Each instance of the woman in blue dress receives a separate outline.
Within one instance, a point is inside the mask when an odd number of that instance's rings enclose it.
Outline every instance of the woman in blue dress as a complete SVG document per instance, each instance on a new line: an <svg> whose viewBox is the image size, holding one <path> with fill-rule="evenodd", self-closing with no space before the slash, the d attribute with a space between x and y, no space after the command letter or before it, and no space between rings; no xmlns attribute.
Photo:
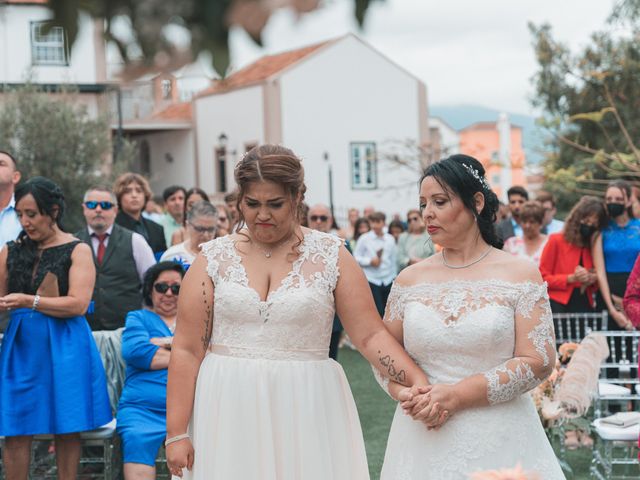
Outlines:
<svg viewBox="0 0 640 480"><path fill-rule="evenodd" d="M633 218L631 203L631 185L625 181L615 181L609 184L605 194L605 201L609 219L609 223L595 239L593 250L593 258L601 293L606 307L609 312L609 330L634 330L633 325L622 310L622 300L624 296L628 278L640 251L640 219Z"/></svg>
<svg viewBox="0 0 640 480"><path fill-rule="evenodd" d="M176 322L178 293L184 273L180 264L166 260L153 266L146 272L143 283L143 297L148 309L132 311L127 316L122 342L122 350L127 366L125 383L118 407L117 420L117 430L122 440L124 455L124 475L126 480L135 479L155 479L155 460L166 434L166 398L167 368L169 363L171 343Z"/></svg>
<svg viewBox="0 0 640 480"><path fill-rule="evenodd" d="M10 311L10 321L3 339L0 356L0 435L6 437L3 458L6 478L27 479L29 467L32 437L36 434L52 434L55 438L58 479L76 479L81 451L80 432L97 428L112 420L103 365L84 315L91 299L95 278L95 271L90 247L62 230L61 223L65 207L63 192L54 182L42 177L35 177L15 188L15 206L23 231L15 242L10 242L0 252L0 310Z"/></svg>

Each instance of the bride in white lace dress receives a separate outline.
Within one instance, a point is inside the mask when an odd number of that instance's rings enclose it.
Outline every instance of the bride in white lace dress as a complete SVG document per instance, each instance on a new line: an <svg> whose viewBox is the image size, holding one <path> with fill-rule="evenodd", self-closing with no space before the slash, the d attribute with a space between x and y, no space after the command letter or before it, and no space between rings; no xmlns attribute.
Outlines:
<svg viewBox="0 0 640 480"><path fill-rule="evenodd" d="M297 210L304 196L303 172L300 160L284 147L264 146L251 150L236 167L235 177L239 190L239 212L246 229L204 244L201 253L186 274L180 294L178 318L169 371L167 403L167 461L172 474L198 480L368 480L368 469L357 411L345 375L338 363L327 358L335 310L354 343L371 363L384 371L385 376L409 386L426 381L426 377L386 329L378 315L365 276L337 237L303 228L295 221Z"/></svg>
<svg viewBox="0 0 640 480"><path fill-rule="evenodd" d="M390 430L381 480L439 480L468 479L472 472L520 466L546 480L564 479L563 474L547 438L528 392L548 376L555 362L555 348L552 319L546 287L534 265L503 252L493 227L498 201L486 182L482 165L472 157L456 154L429 167L420 185L420 203L426 225L434 242L444 247L441 253L402 271L392 288L385 315L388 328L427 375L431 386L410 390L391 382L381 381L390 395L400 401Z"/></svg>

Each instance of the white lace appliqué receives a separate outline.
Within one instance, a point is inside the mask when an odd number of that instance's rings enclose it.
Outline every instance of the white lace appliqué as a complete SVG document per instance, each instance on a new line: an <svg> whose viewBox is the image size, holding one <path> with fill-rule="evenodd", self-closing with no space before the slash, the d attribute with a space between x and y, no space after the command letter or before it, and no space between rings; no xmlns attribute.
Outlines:
<svg viewBox="0 0 640 480"><path fill-rule="evenodd" d="M532 389L542 381L536 378L531 368L527 363L520 362L513 368L508 367L507 364L500 366L485 374L487 381L487 397L491 405L508 401L519 395ZM508 378L505 384L500 382L500 374L505 374Z"/></svg>
<svg viewBox="0 0 640 480"><path fill-rule="evenodd" d="M291 270L276 289L270 292L265 300L261 299L257 291L251 288L246 272L231 236L221 237L203 245L202 250L207 260L207 272L214 282L215 292L212 342L215 351L222 351L226 354L245 358L288 359L305 359L326 357L330 340L335 309L333 293L339 276L338 257L341 240L331 235L312 231L307 233L299 247L299 256L294 262Z"/></svg>

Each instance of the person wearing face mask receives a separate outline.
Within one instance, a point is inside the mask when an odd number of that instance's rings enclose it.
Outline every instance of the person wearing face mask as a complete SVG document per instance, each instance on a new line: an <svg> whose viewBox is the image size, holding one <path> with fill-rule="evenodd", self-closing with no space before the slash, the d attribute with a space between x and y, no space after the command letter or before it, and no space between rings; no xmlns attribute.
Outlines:
<svg viewBox="0 0 640 480"><path fill-rule="evenodd" d="M632 217L631 185L627 182L621 180L610 183L605 193L605 203L609 219L607 224L603 226L601 234L597 235L593 247L593 254L594 262L598 276L598 282L603 302L609 312L609 330L634 330L633 324L623 312L622 301L624 296L628 278L640 251L640 220Z"/></svg>
<svg viewBox="0 0 640 480"><path fill-rule="evenodd" d="M595 307L594 295L597 289L597 278L591 253L592 238L600 228L606 224L606 211L601 201L595 197L589 196L584 196L569 213L562 232L549 235L546 245L542 253L539 266L543 279L547 282L551 308L554 313L574 313L594 311Z"/></svg>

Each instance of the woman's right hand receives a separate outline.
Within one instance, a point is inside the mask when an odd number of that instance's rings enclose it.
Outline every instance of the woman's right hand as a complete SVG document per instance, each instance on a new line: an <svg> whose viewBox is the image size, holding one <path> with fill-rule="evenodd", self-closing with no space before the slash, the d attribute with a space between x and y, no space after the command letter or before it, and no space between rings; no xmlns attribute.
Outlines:
<svg viewBox="0 0 640 480"><path fill-rule="evenodd" d="M168 469L172 475L182 478L183 474L183 468L186 468L192 471L194 459L194 449L190 439L189 438L185 438L166 446L166 458Z"/></svg>
<svg viewBox="0 0 640 480"><path fill-rule="evenodd" d="M627 328L630 323L630 322L627 318L624 313L619 311L614 308L610 313L611 316L618 325L622 328L627 329Z"/></svg>

